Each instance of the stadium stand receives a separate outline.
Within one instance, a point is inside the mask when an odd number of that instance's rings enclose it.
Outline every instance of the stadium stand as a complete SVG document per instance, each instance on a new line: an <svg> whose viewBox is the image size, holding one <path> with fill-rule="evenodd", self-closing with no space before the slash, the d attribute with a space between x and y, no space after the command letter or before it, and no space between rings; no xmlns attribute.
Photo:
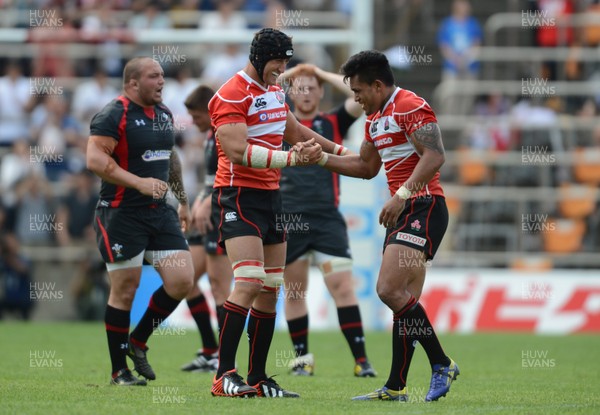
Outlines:
<svg viewBox="0 0 600 415"><path fill-rule="evenodd" d="M484 41L477 58L483 63L478 80L441 83L442 61L435 34L441 20L450 14L451 2L421 1L420 6L388 7L384 1L373 0L374 27L373 46L381 50L401 50L421 56L396 67L397 83L426 98L436 110L443 100L458 94L469 95L475 104L470 113L452 117L438 111L448 157L442 173L452 215L451 231L436 260L443 266L481 266L521 269L547 269L551 267L599 267L600 229L599 196L596 190L600 181L600 129L598 81L600 62L597 51L600 28L598 6L582 0L576 1L570 19L560 21L569 28L571 45L562 41L560 25L557 44L544 48L537 47L536 29L523 22L537 2L520 0L471 2L472 14L484 29ZM79 95L78 100L89 104L85 112L73 107L73 97L84 83L93 82L95 72L105 73L111 90L120 89L118 81L125 59L140 54L152 54L155 47L167 47L170 38L178 49L170 52L180 60L163 63L168 76L174 76L181 64L189 68L193 79L200 81L210 46L234 45L270 18L307 19L315 33L302 30L302 19L294 23L299 50L316 37L320 47L305 49L304 58L320 58L325 69L336 70L352 48L348 32L356 31L357 17L346 13L348 2L325 0L296 17L292 12L302 9L302 1L269 2L269 14L255 2L234 1L247 27L248 33L234 31L218 39L201 29L200 22L209 22L219 14L209 1L161 2L157 9L144 7L151 2L122 0L113 2L86 2L82 9L63 2L46 2L34 11L1 6L0 23L0 91L14 84L8 82L7 71L16 65L21 71L21 89L29 88L31 100L19 104L17 130L25 125L27 132L0 142L2 176L2 234L12 234L18 221L18 189L37 181L46 183L38 174L41 166L52 190L43 211L32 213L50 229L57 229L56 209L70 188L71 177L81 171L90 111L100 101ZM48 235L20 241L20 253L33 261L34 274L51 271L71 281L79 271L73 264L93 262L96 249L91 241L75 240L65 250L51 231ZM190 127L184 134L186 151L191 153L189 171L200 171L201 149L197 132ZM7 118L7 105L0 100L0 128L15 120ZM56 308L46 311L60 318L73 317L73 311ZM65 100L67 114L60 115L60 103L47 101L48 94ZM394 29L399 20L425 23ZM162 32L137 31L142 27L166 28ZM548 75L548 61L554 69L552 76ZM329 92L326 100L331 106L333 96ZM369 35L364 33L364 42L370 43ZM64 147L58 155L51 150Z"/></svg>

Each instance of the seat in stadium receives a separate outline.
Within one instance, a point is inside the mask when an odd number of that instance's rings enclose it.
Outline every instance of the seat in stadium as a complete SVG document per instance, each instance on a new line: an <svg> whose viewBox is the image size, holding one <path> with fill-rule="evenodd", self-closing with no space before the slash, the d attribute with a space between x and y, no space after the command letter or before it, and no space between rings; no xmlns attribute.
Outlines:
<svg viewBox="0 0 600 415"><path fill-rule="evenodd" d="M475 151L464 147L458 148L459 168L459 175L461 183L467 185L478 185L488 180L490 176L490 171L487 165L482 160L482 156L484 153L480 151Z"/></svg>
<svg viewBox="0 0 600 415"><path fill-rule="evenodd" d="M549 257L535 256L527 256L525 257L520 257L513 260L511 264L511 268L516 271L532 272L537 271L547 271L553 269L553 261Z"/></svg>
<svg viewBox="0 0 600 415"><path fill-rule="evenodd" d="M545 224L546 231L542 232L545 251L551 253L571 253L581 250L583 237L585 233L586 227L584 221L580 219L549 219Z"/></svg>
<svg viewBox="0 0 600 415"><path fill-rule="evenodd" d="M595 211L597 189L590 186L575 185L566 183L560 186L558 207L562 217L570 219L582 219L587 217Z"/></svg>
<svg viewBox="0 0 600 415"><path fill-rule="evenodd" d="M457 197L448 195L446 195L445 199L449 214L453 216L458 216L460 213L462 205L462 201Z"/></svg>
<svg viewBox="0 0 600 415"><path fill-rule="evenodd" d="M595 185L600 185L600 148L579 147L575 149L575 162L573 168L573 173L576 180L581 183L585 183Z"/></svg>

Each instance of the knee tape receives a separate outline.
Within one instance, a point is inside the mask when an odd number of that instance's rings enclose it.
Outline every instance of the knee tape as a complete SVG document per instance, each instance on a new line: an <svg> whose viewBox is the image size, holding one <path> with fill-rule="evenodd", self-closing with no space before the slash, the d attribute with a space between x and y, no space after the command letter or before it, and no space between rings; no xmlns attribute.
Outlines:
<svg viewBox="0 0 600 415"><path fill-rule="evenodd" d="M263 288L263 291L276 291L283 285L284 275L284 267L266 267L265 269L266 277Z"/></svg>
<svg viewBox="0 0 600 415"><path fill-rule="evenodd" d="M250 260L243 260L232 263L232 267L235 281L255 283L259 284L262 286L265 282L266 274L264 268L264 264L262 261Z"/></svg>
<svg viewBox="0 0 600 415"><path fill-rule="evenodd" d="M142 267L143 263L144 255L144 251L143 251L131 259L116 262L112 263L106 263L106 268L108 272L129 268Z"/></svg>
<svg viewBox="0 0 600 415"><path fill-rule="evenodd" d="M353 263L352 259L343 257L333 257L327 261L319 264L319 267L324 277L337 273L342 272L348 271L352 271L352 267Z"/></svg>

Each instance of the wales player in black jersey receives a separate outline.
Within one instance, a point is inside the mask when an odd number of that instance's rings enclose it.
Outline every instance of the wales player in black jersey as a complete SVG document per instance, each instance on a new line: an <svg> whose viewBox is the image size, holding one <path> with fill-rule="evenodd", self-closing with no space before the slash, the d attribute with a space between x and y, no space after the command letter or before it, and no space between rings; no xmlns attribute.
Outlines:
<svg viewBox="0 0 600 415"><path fill-rule="evenodd" d="M123 70L123 94L104 107L91 121L90 136L87 148L87 167L103 180L94 221L99 249L106 264L111 284L105 320L112 371L111 383L117 385L146 385L146 381L135 377L127 367L126 355L132 359L136 371L145 378L152 380L156 377L146 358L147 342L154 329L167 318L192 288L193 266L187 243L183 235L189 218L188 202L182 185L180 161L174 148L173 114L161 103L164 83L164 73L157 61L144 57L131 59ZM144 258L153 265L164 283L152 296L146 311L135 329L129 334L131 306L140 280ZM166 202L166 192L170 188L179 202L178 212Z"/></svg>
<svg viewBox="0 0 600 415"><path fill-rule="evenodd" d="M362 323L352 277L352 261L345 220L338 209L339 199L339 176L318 166L307 166L301 168L283 169L280 184L285 214L281 215L280 226L289 235L284 279L286 319L297 358L291 362L291 373L298 375L312 375L314 371L314 358L308 347L308 335L309 321L306 299L310 258L320 268L326 285L336 304L340 327L349 345L355 361L354 375L360 377L374 377L376 373L367 359ZM294 114L302 124L341 146L344 137L350 127L362 113L362 107L353 100L352 92L344 82L341 75L327 72L311 64L300 64L281 74L280 83L287 89L294 106ZM349 97L343 103L329 112L322 112L319 107L324 91L325 81Z"/></svg>

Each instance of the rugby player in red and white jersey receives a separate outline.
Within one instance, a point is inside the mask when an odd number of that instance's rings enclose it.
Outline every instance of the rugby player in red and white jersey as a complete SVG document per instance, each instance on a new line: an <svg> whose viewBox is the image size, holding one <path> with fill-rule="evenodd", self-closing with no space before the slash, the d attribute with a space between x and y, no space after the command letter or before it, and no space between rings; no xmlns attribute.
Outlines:
<svg viewBox="0 0 600 415"><path fill-rule="evenodd" d="M434 257L447 227L448 215L443 191L439 181L439 169L446 160L441 135L434 112L426 101L412 92L395 86L393 74L385 55L377 51L364 51L350 57L340 70L367 115L364 140L358 155L328 156L324 167L340 174L368 179L374 177L384 165L391 197L384 205L379 216L379 222L387 228L383 249L382 263L376 287L378 296L393 311L393 356L389 378L384 386L374 392L353 398L357 400L392 400L407 401L406 380L416 341L425 349L432 368L432 377L426 401L434 401L447 394L452 382L460 372L456 363L445 354L423 307L418 301L423 287L427 262Z"/></svg>
<svg viewBox="0 0 600 415"><path fill-rule="evenodd" d="M293 54L292 39L278 30L267 28L256 33L252 42L249 63L219 89L208 105L217 140L218 165L213 194L213 215L219 231L219 242L224 244L233 269L235 284L232 292L223 306L219 344L219 366L213 382L211 393L216 396L299 397L296 393L284 390L264 372L274 329L277 291L282 282L286 255L285 231L275 222L282 211L279 191L280 169L287 166L321 163L326 160L323 152L343 154L345 149L300 124L289 110L282 89L276 85L278 76L285 71L286 65ZM247 384L235 369L235 357L248 314L249 361ZM290 151L281 151L283 140L293 145L302 141L303 147L295 147Z"/></svg>

